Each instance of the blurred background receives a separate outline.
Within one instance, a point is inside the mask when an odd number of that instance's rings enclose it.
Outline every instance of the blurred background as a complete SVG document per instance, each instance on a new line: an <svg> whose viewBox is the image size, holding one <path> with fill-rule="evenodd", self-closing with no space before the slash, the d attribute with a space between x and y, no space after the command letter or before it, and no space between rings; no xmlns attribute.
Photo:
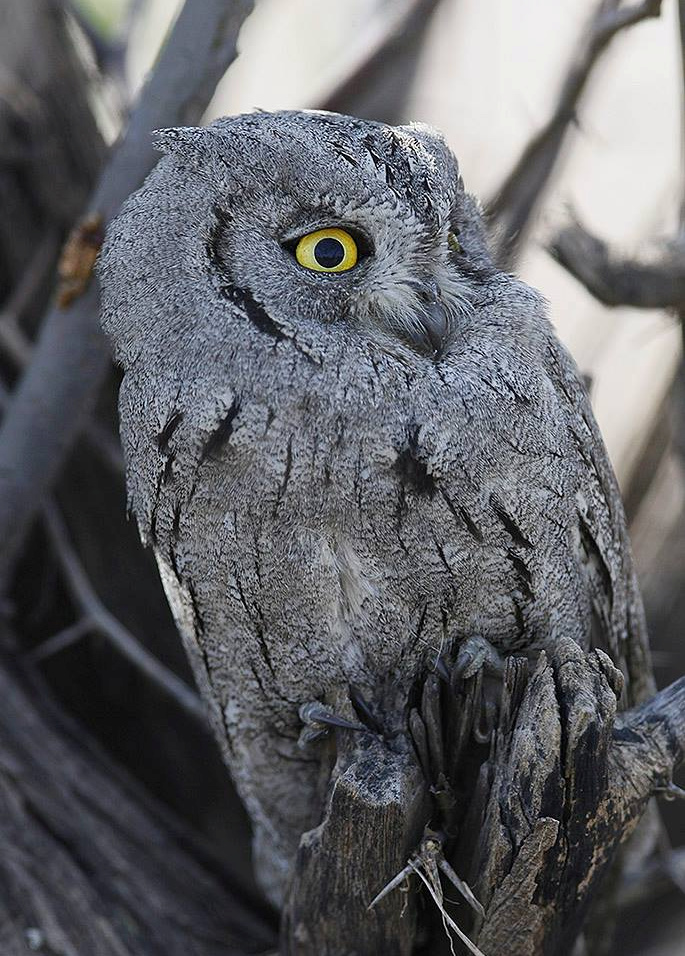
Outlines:
<svg viewBox="0 0 685 956"><path fill-rule="evenodd" d="M503 262L546 295L555 325L588 379L593 404L624 494L648 615L658 683L661 687L685 673L685 492L682 455L685 450L685 399L682 387L680 302L670 310L604 305L549 252L555 236L576 218L626 260L657 261L674 251L682 260L681 212L685 183L682 142L683 82L678 2L664 0L659 13L620 31L591 64L581 93L563 109L547 140L558 147L539 181L524 225L499 246ZM525 150L555 114L574 64L582 71L598 0L346 0L335 5L314 0L258 0L239 37L240 55L218 87L205 118L255 109L326 107L391 122L421 121L440 127L458 157L465 183L492 212L494 242L508 211L495 201ZM63 702L155 794L206 835L244 878L248 828L213 743L203 730L116 648L100 628L73 630L77 609L49 532L39 524L26 548L14 588L17 640ZM4 389L11 390L27 360L51 289L60 242L82 205L106 144L115 141L125 116L153 64L181 5L173 0L74 0L66 5L70 35L89 79L89 98L102 144L78 160L85 169L73 196L47 196L38 217L45 242L17 240L18 220L0 227L0 371ZM116 373L113 369L99 400L94 433L80 442L58 484L57 495L69 541L100 600L145 647L181 677L190 678L150 557L138 547L136 529L125 521L125 496L116 436ZM33 49L31 34L6 42L10 14L0 6L0 197L12 221L17 175L24 175L16 151L18 122L39 124L31 135L40 143L40 109L50 109L50 51ZM627 909L614 952L649 954L685 952L685 901L675 882L685 887L684 866ZM30 266L39 273L20 309L7 310L17 277ZM682 803L664 807L673 844L685 845L685 812ZM16 95L17 79L30 73L21 102ZM42 263L35 264L36 249L44 247Z"/></svg>

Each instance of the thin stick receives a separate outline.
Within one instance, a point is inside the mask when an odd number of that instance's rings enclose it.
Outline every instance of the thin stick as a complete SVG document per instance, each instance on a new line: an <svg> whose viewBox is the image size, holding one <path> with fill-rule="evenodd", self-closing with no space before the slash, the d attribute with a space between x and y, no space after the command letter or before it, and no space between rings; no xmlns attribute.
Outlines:
<svg viewBox="0 0 685 956"><path fill-rule="evenodd" d="M526 229L555 167L568 129L575 117L577 105L592 73L601 56L617 33L647 18L660 16L661 0L644 0L625 8L619 8L620 0L600 0L565 76L552 115L542 128L527 144L487 208L497 227L496 256L503 265L511 265L524 238Z"/></svg>
<svg viewBox="0 0 685 956"><path fill-rule="evenodd" d="M192 716L206 723L206 711L198 695L142 646L139 642L102 603L96 593L69 539L65 525L55 505L51 503L44 507L45 522L50 540L64 573L67 584L73 599L90 626L108 640L143 673Z"/></svg>
<svg viewBox="0 0 685 956"><path fill-rule="evenodd" d="M61 630L24 655L26 660L32 663L38 663L50 657L77 642L83 637L93 630L93 622L87 617L82 617L73 624Z"/></svg>
<svg viewBox="0 0 685 956"><path fill-rule="evenodd" d="M665 244L661 256L645 260L623 258L613 253L606 243L589 232L578 220L574 219L571 223L560 230L548 246L548 250L554 259L587 288L590 293L602 303L611 307L624 305L648 309L685 308L685 248L677 243Z"/></svg>
<svg viewBox="0 0 685 956"><path fill-rule="evenodd" d="M368 94L369 88L375 86L392 56L426 26L441 0L409 0L403 4L395 4L395 9L383 13L362 38L354 54L354 59L343 78L319 103L318 108L338 112L355 112L352 108L359 97Z"/></svg>

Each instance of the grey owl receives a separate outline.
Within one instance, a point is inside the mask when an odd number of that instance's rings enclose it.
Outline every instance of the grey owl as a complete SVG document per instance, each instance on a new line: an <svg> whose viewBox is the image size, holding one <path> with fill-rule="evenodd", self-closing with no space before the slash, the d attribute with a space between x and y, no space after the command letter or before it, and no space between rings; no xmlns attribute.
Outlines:
<svg viewBox="0 0 685 956"><path fill-rule="evenodd" d="M464 189L456 160L438 133L422 124L397 127L321 112L277 112L222 119L203 129L169 129L158 134L163 158L109 229L99 268L104 292L102 320L124 372L119 406L130 502L144 542L153 548L170 603L232 776L253 822L255 859L260 882L274 903L282 901L301 833L320 822L318 747L298 748L300 706L351 684L373 701L385 685L405 689L446 650L475 639L500 652L536 652L562 633L605 649L626 674L628 701L643 697L651 683L642 606L635 582L620 495L577 368L553 333L541 295L493 264L477 203ZM403 721L402 713L385 713L387 725Z"/></svg>

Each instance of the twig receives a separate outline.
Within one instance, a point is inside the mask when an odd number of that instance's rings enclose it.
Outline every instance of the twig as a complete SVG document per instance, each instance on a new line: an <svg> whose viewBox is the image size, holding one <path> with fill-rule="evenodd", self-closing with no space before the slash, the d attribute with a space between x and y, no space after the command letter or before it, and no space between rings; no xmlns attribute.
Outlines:
<svg viewBox="0 0 685 956"><path fill-rule="evenodd" d="M318 108L343 113L357 113L356 106L360 97L366 97L378 84L388 65L404 51L426 27L441 0L409 0L396 5L390 13L384 12L362 38L344 77L321 101Z"/></svg>
<svg viewBox="0 0 685 956"><path fill-rule="evenodd" d="M620 0L600 0L562 84L555 109L546 124L528 143L487 208L496 226L496 255L501 263L507 265L512 263L525 236L526 229L556 164L566 134L575 117L576 107L592 73L603 52L617 33L647 18L660 16L661 0L643 0L625 8L620 7Z"/></svg>
<svg viewBox="0 0 685 956"><path fill-rule="evenodd" d="M23 658L32 663L38 663L60 652L80 640L94 629L93 622L87 617L82 617L73 624L61 630L25 654Z"/></svg>
<svg viewBox="0 0 685 956"><path fill-rule="evenodd" d="M0 315L0 352L20 370L24 370L31 360L34 350L34 346L19 324L18 319L21 313L14 299ZM84 425L84 435L92 449L106 466L115 474L123 476L125 470L121 450L115 439L95 421L91 420ZM9 402L10 395L4 391L0 396L0 409L5 410Z"/></svg>
<svg viewBox="0 0 685 956"><path fill-rule="evenodd" d="M556 235L548 247L550 254L600 301L608 306L626 305L640 308L685 309L685 248L673 243L666 247L661 258L650 261L633 260L616 256L604 241L593 235L575 220Z"/></svg>
<svg viewBox="0 0 685 956"><path fill-rule="evenodd" d="M0 539L4 543L0 557L0 592L4 591L30 525L85 422L109 366L109 349L97 321L99 302L97 284L93 280L85 293L66 309L53 305L44 321L32 361L7 410L0 431ZM111 219L130 192L137 187L156 160L149 133L156 128L199 121L216 85L235 56L238 31L252 8L252 0L187 0L132 114L126 133L104 169L89 206L88 215L100 215L105 223Z"/></svg>
<svg viewBox="0 0 685 956"><path fill-rule="evenodd" d="M50 540L64 573L72 597L90 628L97 631L110 641L134 665L192 716L206 723L206 711L198 695L144 648L120 621L105 608L96 594L80 561L69 540L64 523L55 505L49 502L44 509L44 518ZM41 653L41 647L31 653L34 659L44 657L58 649L60 642L65 646L76 638L73 629L71 634L64 632L51 638L52 648Z"/></svg>

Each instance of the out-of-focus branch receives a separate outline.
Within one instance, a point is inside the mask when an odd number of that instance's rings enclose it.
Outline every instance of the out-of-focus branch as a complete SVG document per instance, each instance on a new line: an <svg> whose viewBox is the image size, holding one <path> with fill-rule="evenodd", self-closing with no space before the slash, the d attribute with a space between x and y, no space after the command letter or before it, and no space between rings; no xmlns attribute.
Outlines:
<svg viewBox="0 0 685 956"><path fill-rule="evenodd" d="M0 653L0 885L0 921L3 956L19 956L30 953L101 956L237 956L266 951L275 942L266 910L184 823L155 801L106 756L92 740L32 683L18 666ZM0 645L13 643L14 635L0 632Z"/></svg>
<svg viewBox="0 0 685 956"><path fill-rule="evenodd" d="M601 302L609 306L627 305L640 308L685 309L685 247L677 242L664 247L662 256L643 260L622 258L614 254L605 242L587 231L578 221L574 221L559 232L549 245L550 254Z"/></svg>
<svg viewBox="0 0 685 956"><path fill-rule="evenodd" d="M99 294L95 281L67 307L54 304L43 323L31 365L24 376L5 415L0 432L0 540L4 541L0 561L0 591L5 589L30 524L55 479L94 402L109 365L109 350L98 324ZM187 0L134 109L125 134L106 165L89 206L89 220L99 217L105 224L117 211L122 202L141 182L156 160L149 134L158 127L199 121L216 85L236 55L237 34L253 5L251 0Z"/></svg>
<svg viewBox="0 0 685 956"><path fill-rule="evenodd" d="M620 0L601 0L583 36L562 84L555 109L544 127L529 141L487 208L495 228L496 257L504 266L512 263L525 236L525 232L555 166L566 134L575 117L576 107L592 73L603 52L617 33L643 20L660 14L661 0L644 0L625 7L621 6Z"/></svg>
<svg viewBox="0 0 685 956"><path fill-rule="evenodd" d="M38 248L23 277L4 308L0 313L0 354L7 359L18 369L22 371L29 365L33 354L33 345L21 327L20 320L37 287L42 284L53 264L55 248L55 237L48 235ZM84 435L91 448L105 465L115 474L123 476L124 472L123 456L116 440L95 421L91 420L84 425ZM9 394L0 398L0 409L5 410L10 401Z"/></svg>
<svg viewBox="0 0 685 956"><path fill-rule="evenodd" d="M410 85L407 74L411 73L421 40L431 18L442 0L404 0L388 13L385 9L362 37L344 76L333 89L328 92L317 108L392 122L396 121L400 111L400 99L405 96ZM404 79L398 83L399 75Z"/></svg>
<svg viewBox="0 0 685 956"><path fill-rule="evenodd" d="M198 720L206 722L206 710L197 694L150 653L145 648L103 605L92 586L82 565L69 540L65 526L55 505L51 503L44 508L45 521L50 541L63 571L73 599L82 614L82 621L50 639L50 649L52 653L83 637L88 630L98 632L113 644L136 668L173 699L188 713ZM40 658L47 656L47 648L43 644L33 656Z"/></svg>

